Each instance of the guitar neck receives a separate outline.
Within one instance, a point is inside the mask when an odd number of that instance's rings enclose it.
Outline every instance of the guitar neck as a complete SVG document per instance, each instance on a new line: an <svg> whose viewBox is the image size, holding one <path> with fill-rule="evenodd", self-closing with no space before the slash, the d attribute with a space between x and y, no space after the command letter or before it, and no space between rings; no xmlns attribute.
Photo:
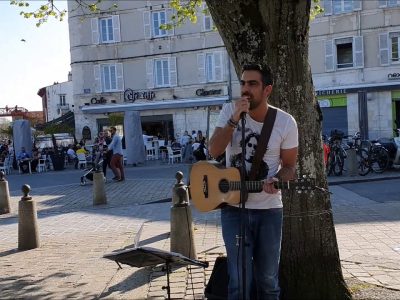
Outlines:
<svg viewBox="0 0 400 300"><path fill-rule="evenodd" d="M263 189L264 181L247 181L245 182L247 190L250 193L257 193L262 191ZM232 190L240 190L241 186L241 182L239 181L230 181L229 184L229 189ZM289 189L289 182L283 182L279 181L274 183L275 188L280 189Z"/></svg>

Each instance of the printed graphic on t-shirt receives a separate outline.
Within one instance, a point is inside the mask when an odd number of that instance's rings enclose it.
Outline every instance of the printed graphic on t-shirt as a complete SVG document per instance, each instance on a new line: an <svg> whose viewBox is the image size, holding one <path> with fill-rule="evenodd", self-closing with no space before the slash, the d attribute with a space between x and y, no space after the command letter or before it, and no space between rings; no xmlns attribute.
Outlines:
<svg viewBox="0 0 400 300"><path fill-rule="evenodd" d="M252 131L252 130L246 128L245 137L245 150L246 148L245 156L246 174L246 178L248 178L252 163L255 157L255 154L260 136L260 134ZM242 152L230 155L230 163L232 167L235 167L241 170L242 162ZM267 164L262 160L259 169L257 179L259 180L263 179L267 176L269 168ZM241 140L237 148L241 151L242 142ZM238 132L241 136L241 131L239 127Z"/></svg>

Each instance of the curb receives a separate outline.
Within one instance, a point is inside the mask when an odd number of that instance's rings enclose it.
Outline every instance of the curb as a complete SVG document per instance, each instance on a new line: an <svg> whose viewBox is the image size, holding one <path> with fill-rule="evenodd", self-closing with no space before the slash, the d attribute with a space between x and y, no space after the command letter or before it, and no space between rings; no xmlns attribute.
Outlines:
<svg viewBox="0 0 400 300"><path fill-rule="evenodd" d="M329 178L328 181L328 185L331 186L344 184L357 183L371 182L378 181L392 180L396 179L400 179L400 175L396 175L398 176L386 176L382 177L366 178L359 178L359 177L352 179L347 179L329 182Z"/></svg>

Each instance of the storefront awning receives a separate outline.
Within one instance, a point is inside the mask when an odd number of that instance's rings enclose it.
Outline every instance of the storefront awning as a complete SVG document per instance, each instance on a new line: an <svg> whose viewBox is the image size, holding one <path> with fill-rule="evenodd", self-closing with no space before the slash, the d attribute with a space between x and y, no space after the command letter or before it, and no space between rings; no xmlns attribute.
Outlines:
<svg viewBox="0 0 400 300"><path fill-rule="evenodd" d="M221 105L229 101L228 95L223 97L207 98L184 99L176 100L169 100L146 103L137 103L115 104L107 104L87 105L80 107L83 113L93 114L132 111L160 110L165 109L191 108L212 106Z"/></svg>

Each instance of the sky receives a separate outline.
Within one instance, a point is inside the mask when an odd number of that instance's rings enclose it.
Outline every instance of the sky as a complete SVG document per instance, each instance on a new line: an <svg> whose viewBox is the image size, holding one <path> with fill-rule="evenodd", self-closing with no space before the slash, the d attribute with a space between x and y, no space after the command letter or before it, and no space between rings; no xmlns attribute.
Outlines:
<svg viewBox="0 0 400 300"><path fill-rule="evenodd" d="M36 22L30 19L26 19L19 15L20 10L18 7L10 5L9 0L0 0L0 66L1 70L0 75L0 108L17 105L25 108L31 111L42 111L41 99L37 94L38 90L43 87L51 85L55 82L63 82L68 80L68 73L70 70L70 60L68 24L67 17L62 22L52 19L39 27L36 27ZM67 1L57 0L55 5L61 10L67 7ZM33 6L46 3L46 1L37 0L28 2ZM20 41L25 38L26 42Z"/></svg>

